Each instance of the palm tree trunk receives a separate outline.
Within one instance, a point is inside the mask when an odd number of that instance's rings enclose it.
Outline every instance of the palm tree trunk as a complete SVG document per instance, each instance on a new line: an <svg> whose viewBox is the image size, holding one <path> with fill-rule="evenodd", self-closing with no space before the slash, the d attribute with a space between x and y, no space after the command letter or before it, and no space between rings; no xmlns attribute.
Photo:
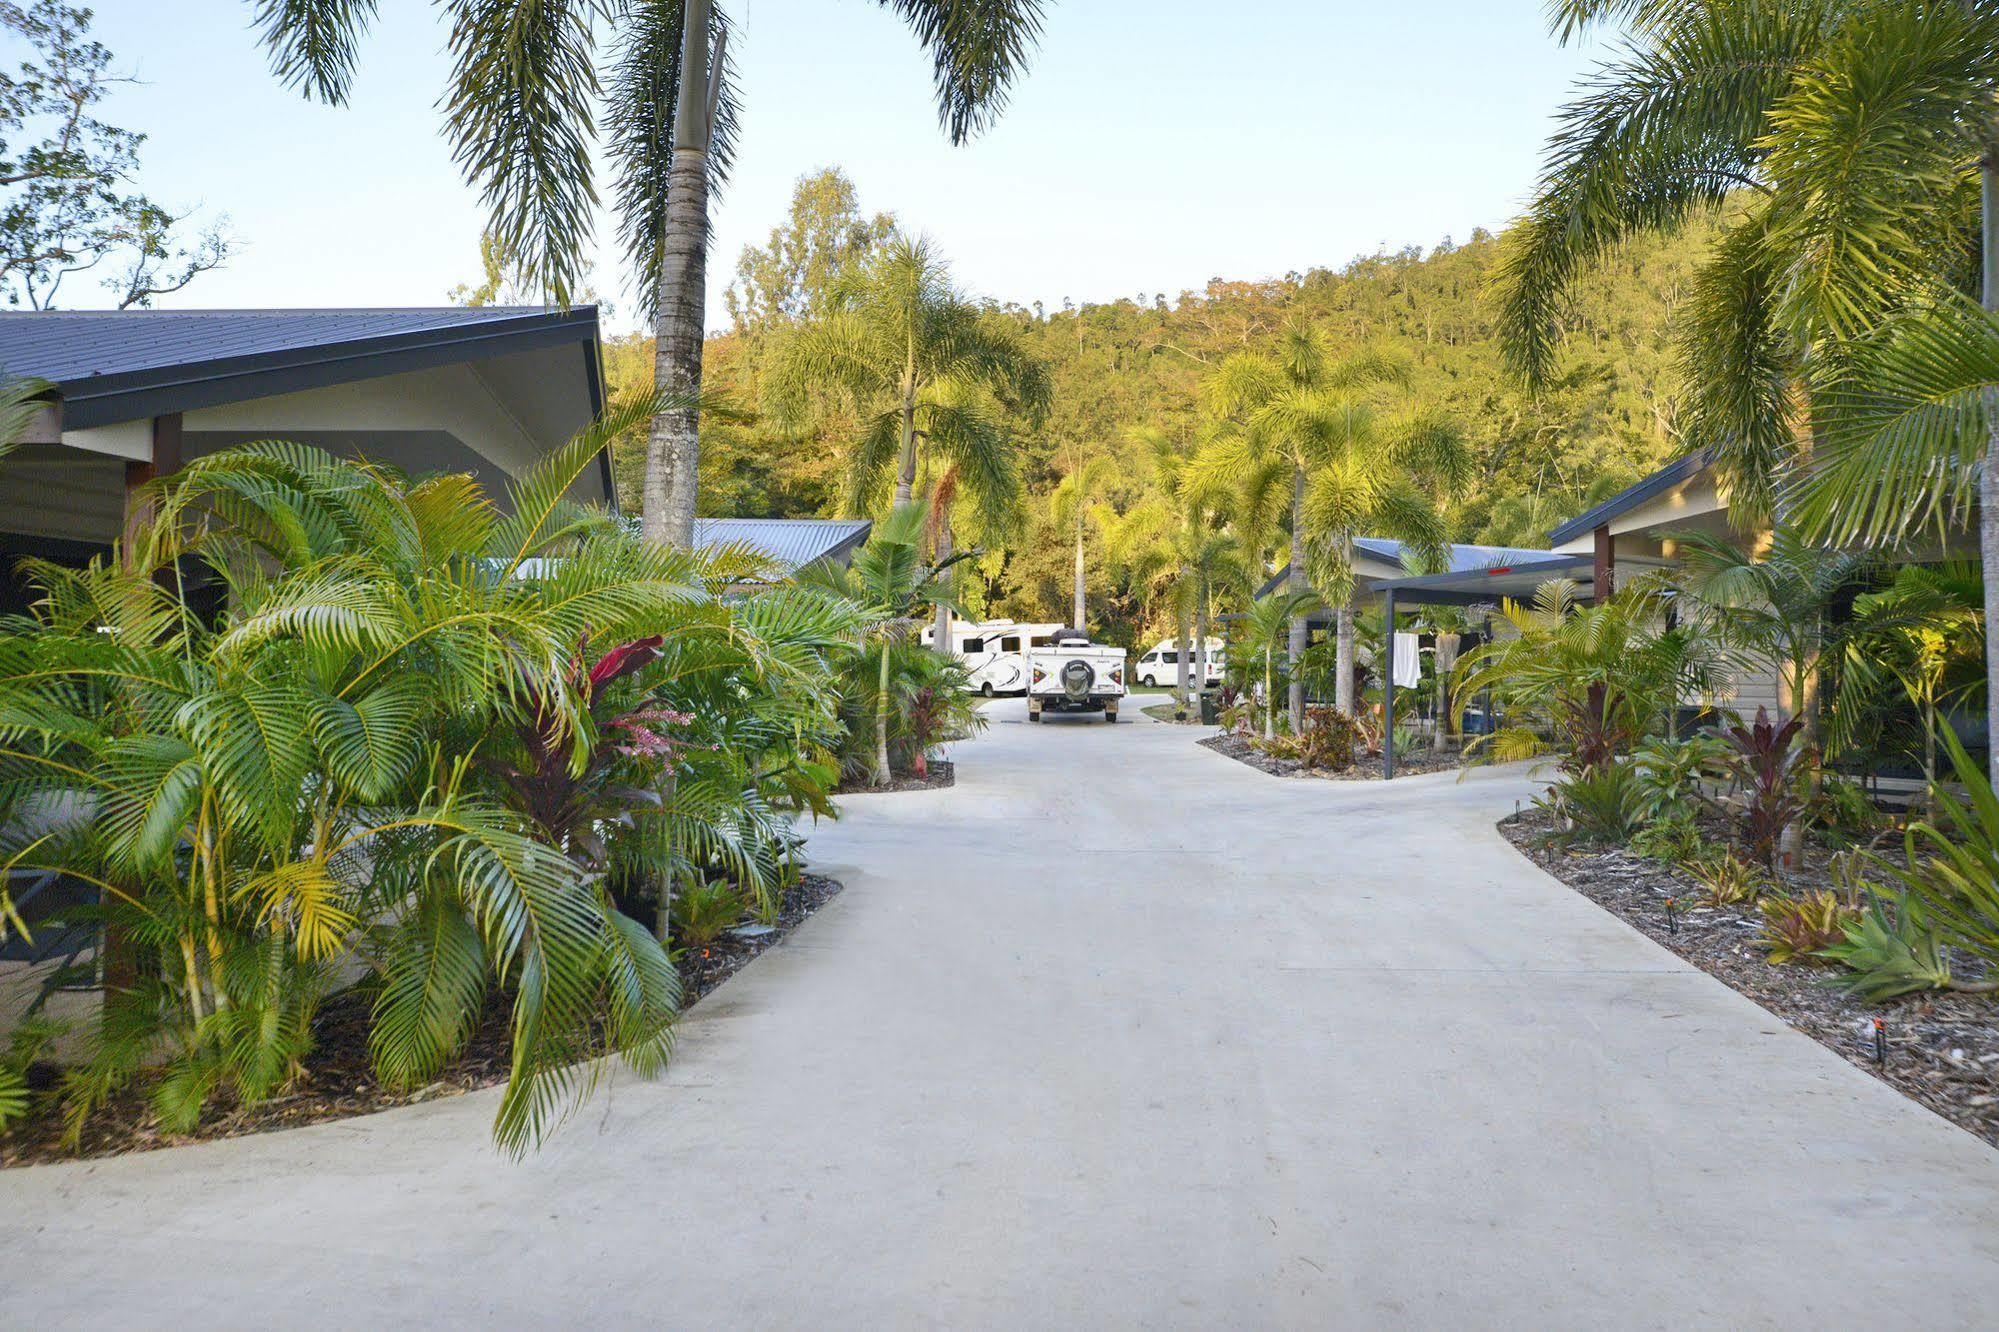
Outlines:
<svg viewBox="0 0 1999 1332"><path fill-rule="evenodd" d="M1304 717L1304 687L1300 663L1307 646L1308 632L1306 616L1299 615L1292 618L1289 631L1287 662L1290 674L1288 693L1288 711L1293 735L1302 733ZM1291 520L1292 524L1290 569L1287 585L1290 592L1303 594L1307 589L1304 565L1303 510L1306 478L1303 468L1294 468Z"/></svg>
<svg viewBox="0 0 1999 1332"><path fill-rule="evenodd" d="M910 502L917 471L917 448L914 418L916 402L913 382L906 378L900 410L901 420L901 438L894 503L900 505Z"/></svg>
<svg viewBox="0 0 1999 1332"><path fill-rule="evenodd" d="M1177 674L1176 693L1178 715L1184 719L1189 705L1190 609L1183 599L1176 598L1180 603L1176 610L1178 637L1176 643ZM1187 576L1183 569L1182 578Z"/></svg>
<svg viewBox="0 0 1999 1332"><path fill-rule="evenodd" d="M884 633L881 647L875 727L876 748L874 786L886 786L890 779L888 740L889 689L890 685L892 636Z"/></svg>
<svg viewBox="0 0 1999 1332"><path fill-rule="evenodd" d="M670 922L674 891L674 860L676 851L670 814L677 792L677 775L669 766L663 775L660 789L663 832L661 849L662 854L655 928L655 937L664 946L668 944L671 930Z"/></svg>
<svg viewBox="0 0 1999 1332"><path fill-rule="evenodd" d="M705 324L705 277L708 241L709 110L708 105L710 0L686 0L683 12L681 72L675 118L669 192L656 294L654 383L660 392L683 396L684 405L663 408L654 418L648 440L643 495L642 532L648 539L683 547L692 546L699 460L699 410L691 401L700 392Z"/></svg>
<svg viewBox="0 0 1999 1332"><path fill-rule="evenodd" d="M1266 741L1274 739L1274 718L1275 710L1274 687L1274 661L1275 649L1274 642L1266 642L1265 651L1266 663L1264 701L1264 737Z"/></svg>
<svg viewBox="0 0 1999 1332"><path fill-rule="evenodd" d="M1985 403L1989 437L1980 479L1980 551L1983 580L1988 690L1988 777L1999 786L1999 393L1987 390ZM1988 132L1987 150L1981 169L1982 306L1987 312L1999 312L1999 121Z"/></svg>
<svg viewBox="0 0 1999 1332"><path fill-rule="evenodd" d="M940 656L948 659L952 655L951 630L953 615L950 607L940 600L935 607L933 650ZM938 564L942 565L950 559L954 551L954 539L948 507L946 511L938 515L938 531L935 557Z"/></svg>
<svg viewBox="0 0 1999 1332"><path fill-rule="evenodd" d="M1209 636L1210 589L1207 581L1204 577L1199 584L1196 614L1195 643L1196 672L1195 685L1197 696L1204 695L1208 687L1209 658L1207 645Z"/></svg>
<svg viewBox="0 0 1999 1332"><path fill-rule="evenodd" d="M1085 556L1083 523L1079 517L1076 529L1073 580L1073 626L1087 631L1086 618Z"/></svg>

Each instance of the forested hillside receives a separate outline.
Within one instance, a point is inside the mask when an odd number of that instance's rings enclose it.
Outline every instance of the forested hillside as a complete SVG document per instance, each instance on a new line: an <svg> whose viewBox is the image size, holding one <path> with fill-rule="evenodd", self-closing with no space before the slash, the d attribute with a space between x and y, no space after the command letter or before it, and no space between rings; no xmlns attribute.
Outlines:
<svg viewBox="0 0 1999 1332"><path fill-rule="evenodd" d="M978 601L990 610L1058 619L1066 601L1072 550L1050 527L1050 492L1085 459L1102 456L1112 464L1099 499L1112 511L1128 511L1152 487L1143 435L1193 441L1208 427L1200 386L1221 359L1238 350L1267 348L1290 323L1318 324L1342 347L1390 346L1409 360L1415 394L1459 423L1477 460L1477 480L1450 502L1457 540L1540 545L1550 526L1685 449L1676 427L1680 395L1669 326L1705 243L1705 232L1637 243L1588 278L1569 313L1566 372L1538 396L1528 394L1501 371L1490 279L1500 244L1481 230L1465 241L1379 254L1257 282L1214 279L1201 291L1135 293L1130 299L1051 310L987 299L990 320L1006 324L1046 367L1052 392L1045 420L1012 422L1012 445L1027 499L1014 530L985 532ZM707 388L721 408L703 418L702 513L757 516L836 515L850 506L841 481L859 422L839 396L826 393L809 423L780 423L768 409L766 375L775 348L800 327L823 318L841 273L893 231L893 217L861 215L844 175L832 171L801 181L791 216L762 245L745 250L728 298L734 326L708 341ZM1090 582L1110 618L1144 617L1141 590L1121 585L1093 556ZM634 338L608 348L614 390L649 378L650 345ZM621 449L619 479L628 503L636 500L640 453L634 440Z"/></svg>

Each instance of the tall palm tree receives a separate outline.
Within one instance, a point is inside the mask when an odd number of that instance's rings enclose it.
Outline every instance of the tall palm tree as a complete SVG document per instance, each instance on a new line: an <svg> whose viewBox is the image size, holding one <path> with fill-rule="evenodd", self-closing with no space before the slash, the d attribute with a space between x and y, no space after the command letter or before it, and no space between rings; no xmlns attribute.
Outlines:
<svg viewBox="0 0 1999 1332"><path fill-rule="evenodd" d="M1999 90L1999 7L1982 0L1960 3L1715 0L1562 0L1555 17L1564 38L1610 21L1627 20L1635 42L1629 55L1604 67L1551 146L1549 166L1528 216L1512 233L1502 276L1503 332L1511 360L1533 381L1547 376L1559 355L1562 301L1579 275L1630 235L1709 213L1729 223L1697 283L1682 337L1695 434L1714 448L1739 522L1760 525L1787 504L1787 479L1802 482L1792 520L1817 539L1894 541L1966 516L1979 495L1989 637L1999 610L1999 422L1981 375L1999 356L1988 312L1999 307L1999 173L1993 102ZM1999 641L1987 637L1988 678L1999 678ZM1999 736L1999 690L1990 690L1989 730Z"/></svg>
<svg viewBox="0 0 1999 1332"><path fill-rule="evenodd" d="M1055 527L1068 530L1073 542L1073 577L1072 622L1078 629L1087 629L1086 566L1086 536L1092 524L1099 521L1105 512L1100 492L1116 473L1110 459L1097 455L1072 462L1049 496L1050 517Z"/></svg>
<svg viewBox="0 0 1999 1332"><path fill-rule="evenodd" d="M977 507L988 528L1003 529L1017 517L1020 493L1011 423L1038 420L1050 401L1047 373L1012 330L993 320L952 285L948 266L927 238L898 235L838 285L827 318L794 331L777 350L766 383L770 404L779 418L795 418L804 410L810 390L831 385L843 393L862 418L861 433L849 457L847 502L855 512L874 504L891 476L893 505L909 504L924 465L954 477L953 488ZM932 514L939 561L949 560L954 542L952 503L939 503ZM940 603L936 650L949 653L949 599Z"/></svg>
<svg viewBox="0 0 1999 1332"><path fill-rule="evenodd" d="M1244 351L1225 359L1203 387L1209 409L1230 426L1208 458L1234 481L1253 541L1260 536L1288 490L1292 555L1287 583L1291 592L1302 593L1309 588L1306 509L1308 480L1328 463L1351 452L1350 441L1373 428L1372 405L1388 391L1407 386L1406 363L1375 348L1338 356L1321 328L1295 322L1285 328L1269 354ZM1306 647L1306 621L1302 615L1292 621L1287 656L1292 668L1288 707L1293 731L1303 726L1304 686L1296 666ZM1350 668L1341 682L1341 708L1352 711ZM1347 653L1351 654L1351 614L1342 621ZM1339 562L1331 561L1325 571L1335 572Z"/></svg>
<svg viewBox="0 0 1999 1332"><path fill-rule="evenodd" d="M923 555L923 535L928 516L926 504L899 503L887 518L876 525L868 541L845 568L823 561L799 571L798 582L828 591L859 606L867 618L866 638L878 656L878 681L875 705L875 760L872 781L877 786L887 785L891 777L888 736L894 647L908 636L923 608L950 598L947 570L962 555L934 564Z"/></svg>
<svg viewBox="0 0 1999 1332"><path fill-rule="evenodd" d="M581 286L597 194L591 154L600 99L621 233L638 296L656 334L655 384L665 394L647 448L645 535L684 546L692 542L711 188L727 177L740 105L726 44L730 20L712 0L552 0L529 7L486 0L445 0L453 67L442 104L457 163L492 211L489 229L556 302L567 302ZM950 143L961 145L997 119L1038 38L1045 0L875 0L903 20L931 59L936 105ZM376 10L373 0L260 0L257 19L277 77L308 97L339 105L348 101L362 37Z"/></svg>

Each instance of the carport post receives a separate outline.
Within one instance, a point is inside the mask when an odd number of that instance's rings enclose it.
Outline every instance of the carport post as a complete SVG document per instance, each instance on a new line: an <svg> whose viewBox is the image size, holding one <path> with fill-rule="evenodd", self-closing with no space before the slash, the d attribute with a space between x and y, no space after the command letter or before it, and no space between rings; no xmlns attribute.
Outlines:
<svg viewBox="0 0 1999 1332"><path fill-rule="evenodd" d="M1393 587L1384 589L1384 612L1386 643L1383 677L1384 685L1383 780L1391 780L1394 775L1395 756L1394 751L1394 649L1396 602Z"/></svg>

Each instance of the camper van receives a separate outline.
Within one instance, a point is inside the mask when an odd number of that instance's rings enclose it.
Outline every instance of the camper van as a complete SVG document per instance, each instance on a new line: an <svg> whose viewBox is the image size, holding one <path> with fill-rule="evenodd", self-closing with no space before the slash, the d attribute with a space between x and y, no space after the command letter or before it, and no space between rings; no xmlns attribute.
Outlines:
<svg viewBox="0 0 1999 1332"><path fill-rule="evenodd" d="M1173 638L1161 641L1139 657L1134 669L1134 679L1138 684L1155 688L1175 688L1179 681L1178 656L1178 641ZM1205 682L1195 681L1196 685L1212 685L1220 682L1225 674L1224 639L1211 638L1206 641L1207 678ZM1190 640L1188 669L1191 676L1195 669L1198 656L1198 646Z"/></svg>
<svg viewBox="0 0 1999 1332"><path fill-rule="evenodd" d="M1026 623L1004 620L981 622L951 622L952 647L967 669L969 687L985 696L1026 693L1028 687L1026 654L1031 648L1052 646L1054 633L1065 626L1053 623ZM926 647L935 645L935 625L924 628L920 639Z"/></svg>

